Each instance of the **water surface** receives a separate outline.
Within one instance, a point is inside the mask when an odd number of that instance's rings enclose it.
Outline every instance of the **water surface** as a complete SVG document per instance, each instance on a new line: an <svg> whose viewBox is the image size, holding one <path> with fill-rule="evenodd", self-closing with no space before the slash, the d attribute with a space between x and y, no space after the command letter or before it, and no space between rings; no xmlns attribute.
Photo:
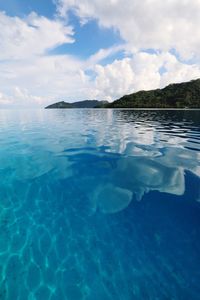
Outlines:
<svg viewBox="0 0 200 300"><path fill-rule="evenodd" d="M0 299L7 300L77 300L81 299L90 300L174 299L188 300L199 299L200 291L200 111L120 110L25 110L23 111L0 111Z"/></svg>

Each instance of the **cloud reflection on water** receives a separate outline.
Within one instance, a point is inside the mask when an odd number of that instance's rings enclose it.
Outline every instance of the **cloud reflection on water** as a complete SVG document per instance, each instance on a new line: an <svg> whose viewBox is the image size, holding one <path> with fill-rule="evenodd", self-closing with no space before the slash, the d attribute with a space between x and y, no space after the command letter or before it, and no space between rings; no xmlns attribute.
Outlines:
<svg viewBox="0 0 200 300"><path fill-rule="evenodd" d="M28 112L25 116L18 111L14 125L9 112L1 117L2 133L1 137L8 138L4 149L0 151L0 170L9 169L13 180L28 181L50 174L54 180L72 180L77 187L89 198L93 212L98 209L104 213L115 213L127 207L132 199L141 200L144 195L150 191L157 191L180 196L184 194L185 188L185 170L189 171L200 177L200 151L194 151L200 149L200 128L199 119L200 111L140 111L118 110L56 110L40 112L35 111L34 115ZM188 149L195 146L194 150Z"/></svg>

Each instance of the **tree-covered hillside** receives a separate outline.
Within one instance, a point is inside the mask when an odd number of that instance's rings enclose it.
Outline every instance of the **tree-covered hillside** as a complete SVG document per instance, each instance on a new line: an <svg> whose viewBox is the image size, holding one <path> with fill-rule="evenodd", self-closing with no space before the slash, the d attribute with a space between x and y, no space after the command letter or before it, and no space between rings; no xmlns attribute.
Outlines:
<svg viewBox="0 0 200 300"><path fill-rule="evenodd" d="M82 100L84 101L79 101L71 103L63 101L52 104L46 107L46 109L60 109L81 108L96 108L96 107L100 108L107 104L108 103L107 101L89 100Z"/></svg>
<svg viewBox="0 0 200 300"><path fill-rule="evenodd" d="M193 80L189 82L182 83L176 84L171 84L163 89L159 89L148 91L141 91L128 95L126 95L119 99L109 104L105 107L112 108L187 108L200 108L200 79L196 79L198 80Z"/></svg>

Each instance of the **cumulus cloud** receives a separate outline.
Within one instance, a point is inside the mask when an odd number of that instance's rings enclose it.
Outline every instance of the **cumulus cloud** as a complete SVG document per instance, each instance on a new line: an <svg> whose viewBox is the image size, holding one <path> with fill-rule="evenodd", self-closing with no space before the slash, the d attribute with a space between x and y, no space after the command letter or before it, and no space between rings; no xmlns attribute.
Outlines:
<svg viewBox="0 0 200 300"><path fill-rule="evenodd" d="M148 90L163 87L173 82L177 83L180 82L198 78L200 77L200 67L194 64L190 65L182 63L173 55L169 53L151 54L142 52L138 52L131 58L125 58L121 60L116 60L112 63L105 66L98 64L95 65L94 70L96 74L94 91L96 92L96 97L105 98L109 100L115 99L126 94L127 94L141 90Z"/></svg>
<svg viewBox="0 0 200 300"><path fill-rule="evenodd" d="M118 0L101 1L97 0L92 1L86 0L82 1L72 0L57 0L59 15L65 18L56 17L49 19L34 12L22 18L8 16L5 12L0 12L0 60L1 64L0 73L0 106L16 103L23 106L29 105L44 106L50 103L61 100L72 101L87 99L101 99L114 100L124 95L140 90L145 90L162 87L170 83L186 81L200 77L200 69L198 61L200 42L198 28L200 24L198 13L200 6L200 0L186 0L181 2L168 0L163 2L158 0L126 0L122 3ZM126 43L122 45L113 46L107 49L100 49L85 60L71 55L49 55L48 51L66 43L73 43L75 30L69 23L68 12L72 10L77 15L83 24L92 19L97 21L99 26L110 27L119 32ZM123 52L125 57L106 64L102 64L103 59L110 58L119 52ZM194 64L186 64L179 57L193 58ZM144 50L151 48L155 49L151 54ZM172 55L172 47L177 55Z"/></svg>
<svg viewBox="0 0 200 300"><path fill-rule="evenodd" d="M124 0L123 3L119 0L96 0L92 1L86 0L82 1L78 0L58 0L58 11L63 16L67 14L70 10L73 10L83 23L91 19L97 19L100 25L106 27L112 27L119 31L122 37L130 46L133 50L146 49L148 48L159 49L163 51L167 51L174 48L183 58L199 57L200 35L198 28L200 27L200 20L199 16L200 4L200 0L187 0L183 1L175 0L168 0L164 1L156 0Z"/></svg>
<svg viewBox="0 0 200 300"><path fill-rule="evenodd" d="M109 55L118 51L118 48L104 49L99 51L86 61L82 61L74 56L70 55L48 55L48 50L56 47L59 45L73 42L73 30L71 26L66 25L59 19L51 20L33 13L23 18L7 16L4 12L0 12L0 45L1 49L0 56L1 67L0 70L0 92L1 90L0 106L4 107L10 104L25 107L34 105L42 107L52 102L65 99L68 101L76 101L77 99L88 98L91 96L91 85L88 77L85 72L88 67L93 65Z"/></svg>
<svg viewBox="0 0 200 300"><path fill-rule="evenodd" d="M0 91L0 107L3 108L7 108L12 106L14 108L21 107L21 108L40 107L42 106L45 100L45 98L32 94L27 90L29 89L23 89L17 86L10 88L10 92L9 94L1 93Z"/></svg>
<svg viewBox="0 0 200 300"><path fill-rule="evenodd" d="M8 105L12 103L12 100L6 95L0 92L0 104L1 106Z"/></svg>
<svg viewBox="0 0 200 300"><path fill-rule="evenodd" d="M141 90L147 90L155 88L163 87L172 82L177 82L186 81L200 77L200 67L181 63L175 56L169 53L155 54L151 54L139 52L132 57L117 60L104 66L100 64L101 59L113 52L110 50L106 51L102 50L85 61L80 60L72 56L67 55L39 56L23 60L9 61L2 64L0 71L0 82L1 90L5 95L12 95L12 99L11 103L16 103L23 106L34 105L42 107L55 101L65 100L70 101L74 101L86 99L101 99L114 100L124 95ZM93 76L87 75L88 71L92 72ZM0 101L0 105L4 102ZM3 99L9 98L7 96Z"/></svg>
<svg viewBox="0 0 200 300"><path fill-rule="evenodd" d="M21 61L12 61L4 63L0 71L0 84L5 94L11 94L14 102L23 105L27 105L29 96L33 101L35 98L35 105L45 106L53 101L65 100L66 98L72 101L78 100L76 97L87 97L87 92L88 86L87 81L87 77L82 69L84 63L70 56L57 56L41 56L26 60ZM21 102L18 100L21 99Z"/></svg>
<svg viewBox="0 0 200 300"><path fill-rule="evenodd" d="M48 19L42 16L38 16L36 13L32 13L23 19L16 17L11 17L7 15L3 12L0 12L0 49L1 47L0 56L0 60L17 59L21 59L30 58L31 56L44 54L48 50L56 47L62 44L67 43L73 43L73 31L71 26L65 26L61 21Z"/></svg>

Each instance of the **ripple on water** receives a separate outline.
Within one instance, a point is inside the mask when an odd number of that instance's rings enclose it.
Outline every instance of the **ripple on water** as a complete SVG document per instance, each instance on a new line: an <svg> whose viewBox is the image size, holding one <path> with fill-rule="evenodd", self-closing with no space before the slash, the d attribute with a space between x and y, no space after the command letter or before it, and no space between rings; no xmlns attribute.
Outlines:
<svg viewBox="0 0 200 300"><path fill-rule="evenodd" d="M0 299L9 300L60 300L64 299L80 300L176 299L199 300L200 288L200 200L200 156L199 152L200 136L200 112L174 111L87 110L57 110L53 111L16 112L0 111L0 287Z"/></svg>

